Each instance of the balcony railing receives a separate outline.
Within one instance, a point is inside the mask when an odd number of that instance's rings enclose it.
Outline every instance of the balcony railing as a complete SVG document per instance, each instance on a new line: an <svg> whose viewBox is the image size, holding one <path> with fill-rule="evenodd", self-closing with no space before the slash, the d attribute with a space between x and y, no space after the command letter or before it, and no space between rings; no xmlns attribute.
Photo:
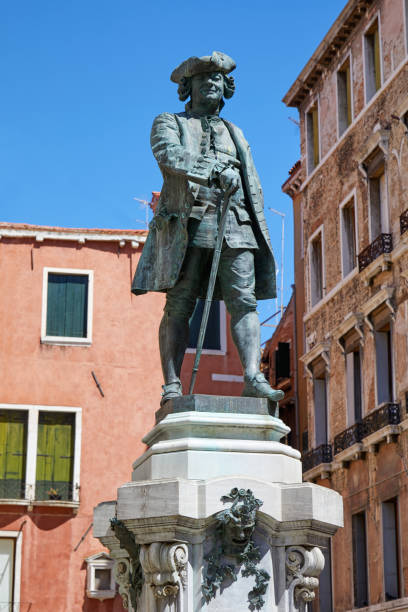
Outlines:
<svg viewBox="0 0 408 612"><path fill-rule="evenodd" d="M361 442L364 438L388 425L397 425L401 421L399 404L395 403L387 403L376 410L370 413L363 419L334 437L334 454L337 454L355 444Z"/></svg>
<svg viewBox="0 0 408 612"><path fill-rule="evenodd" d="M25 495L25 483L20 479L0 479L0 499L23 499Z"/></svg>
<svg viewBox="0 0 408 612"><path fill-rule="evenodd" d="M330 463L333 457L332 454L332 446L329 444L323 444L318 447L304 454L302 459L303 471L305 472L323 463Z"/></svg>
<svg viewBox="0 0 408 612"><path fill-rule="evenodd" d="M387 253L391 253L393 248L392 238L392 234L382 233L367 247L358 255L359 269L360 272L365 268L373 261L382 254Z"/></svg>
<svg viewBox="0 0 408 612"><path fill-rule="evenodd" d="M362 422L356 423L339 434L334 438L334 455L357 443L361 442L362 436Z"/></svg>
<svg viewBox="0 0 408 612"><path fill-rule="evenodd" d="M398 403L387 403L369 414L361 421L363 438L379 430L388 425L397 425L400 421L400 408Z"/></svg>
<svg viewBox="0 0 408 612"><path fill-rule="evenodd" d="M408 230L408 209L401 214L400 219L400 233L401 235Z"/></svg>

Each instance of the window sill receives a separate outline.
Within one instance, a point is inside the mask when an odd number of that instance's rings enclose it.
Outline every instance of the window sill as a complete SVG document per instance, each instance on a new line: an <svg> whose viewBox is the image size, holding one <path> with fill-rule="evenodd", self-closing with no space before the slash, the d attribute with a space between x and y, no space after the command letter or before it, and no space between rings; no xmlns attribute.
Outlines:
<svg viewBox="0 0 408 612"><path fill-rule="evenodd" d="M365 282L366 286L371 286L376 276L382 273L391 269L392 261L392 255L389 253L383 253L376 258L363 270L360 273L362 280Z"/></svg>
<svg viewBox="0 0 408 612"><path fill-rule="evenodd" d="M371 605L361 608L354 608L347 611L348 612L380 612L384 611L393 610L402 612L406 612L408 609L408 597L398 599L394 600Z"/></svg>
<svg viewBox="0 0 408 612"><path fill-rule="evenodd" d="M322 463L318 465L303 473L303 480L307 482L313 482L319 479L326 479L330 478L330 475L333 470L332 463Z"/></svg>
<svg viewBox="0 0 408 612"><path fill-rule="evenodd" d="M48 507L71 508L76 513L80 505L79 501L59 500L36 500L22 499L4 498L0 498L0 505L23 506L27 506L29 511L34 507L41 507L39 506Z"/></svg>
<svg viewBox="0 0 408 612"><path fill-rule="evenodd" d="M347 468L352 461L355 461L363 458L365 453L366 452L362 443L361 442L357 442L339 453L335 454L333 462L333 471L343 468Z"/></svg>
<svg viewBox="0 0 408 612"><path fill-rule="evenodd" d="M46 344L64 346L83 346L87 347L92 345L92 339L88 338L63 337L54 337L46 336L41 338L41 343Z"/></svg>

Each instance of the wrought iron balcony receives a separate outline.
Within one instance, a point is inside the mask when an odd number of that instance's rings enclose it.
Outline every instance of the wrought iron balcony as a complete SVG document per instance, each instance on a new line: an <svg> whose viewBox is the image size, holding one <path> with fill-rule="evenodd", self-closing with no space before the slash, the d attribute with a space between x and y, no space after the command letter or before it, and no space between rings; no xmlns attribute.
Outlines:
<svg viewBox="0 0 408 612"><path fill-rule="evenodd" d="M366 437L380 430L388 425L396 425L400 423L401 418L400 411L400 407L398 403L387 403L376 410L370 413L361 421L356 423L336 436L334 439L334 454L337 454L353 445L362 441Z"/></svg>
<svg viewBox="0 0 408 612"><path fill-rule="evenodd" d="M358 255L359 269L360 272L365 268L373 261L382 254L387 253L391 253L393 248L392 234L382 233L367 247Z"/></svg>
<svg viewBox="0 0 408 612"><path fill-rule="evenodd" d="M401 214L400 219L400 233L401 235L408 230L408 209Z"/></svg>
<svg viewBox="0 0 408 612"><path fill-rule="evenodd" d="M362 436L365 437L389 425L396 425L400 423L400 408L398 403L387 403L376 410L368 414L361 422L362 430Z"/></svg>
<svg viewBox="0 0 408 612"><path fill-rule="evenodd" d="M361 442L363 435L363 431L362 422L356 423L339 434L334 438L334 455L348 448L357 443Z"/></svg>
<svg viewBox="0 0 408 612"><path fill-rule="evenodd" d="M332 446L329 444L322 444L320 446L305 453L302 458L303 471L305 472L323 463L330 463L333 457L332 454Z"/></svg>

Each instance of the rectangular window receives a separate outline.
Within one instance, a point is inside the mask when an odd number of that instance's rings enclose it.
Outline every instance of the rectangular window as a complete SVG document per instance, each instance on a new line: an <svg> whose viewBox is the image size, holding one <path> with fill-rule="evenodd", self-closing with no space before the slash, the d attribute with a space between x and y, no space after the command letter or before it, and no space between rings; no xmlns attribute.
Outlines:
<svg viewBox="0 0 408 612"><path fill-rule="evenodd" d="M14 610L14 603L19 607L19 603L14 602L14 596L13 589L14 584L15 552L15 538L10 538L0 537L0 608L9 611Z"/></svg>
<svg viewBox="0 0 408 612"><path fill-rule="evenodd" d="M278 350L275 351L275 366L276 384L282 379L289 378L290 376L290 343L286 342L278 342Z"/></svg>
<svg viewBox="0 0 408 612"><path fill-rule="evenodd" d="M24 499L33 503L51 500L78 503L81 433L81 408L50 409L46 407L19 406L15 409L3 404L0 408L0 499Z"/></svg>
<svg viewBox="0 0 408 612"><path fill-rule="evenodd" d="M36 476L36 500L72 500L75 424L75 415L71 413L51 412L44 412L40 411L38 425L37 459Z"/></svg>
<svg viewBox="0 0 408 612"><path fill-rule="evenodd" d="M211 304L207 327L204 342L203 348L210 350L221 350L220 327L220 303L218 300L214 300ZM190 348L196 348L197 346L198 339L201 322L204 308L205 300L199 299L197 302L194 312L190 320L190 332L188 346Z"/></svg>
<svg viewBox="0 0 408 612"><path fill-rule="evenodd" d="M43 302L42 341L59 344L90 344L91 340L92 314L92 292L93 276L92 271L72 270L63 270L44 268Z"/></svg>
<svg viewBox="0 0 408 612"><path fill-rule="evenodd" d="M27 438L27 412L19 410L8 410L0 409L0 498L9 499L19 499L24 498L25 492L26 458Z"/></svg>
<svg viewBox="0 0 408 612"><path fill-rule="evenodd" d="M356 256L356 224L355 211L354 198L341 208L341 219L342 241L342 255L343 277L347 276L356 266L357 261Z"/></svg>
<svg viewBox="0 0 408 612"><path fill-rule="evenodd" d="M380 43L378 19L376 19L365 34L364 39L365 69L365 84L366 102L368 102L381 87L381 58Z"/></svg>
<svg viewBox="0 0 408 612"><path fill-rule="evenodd" d="M323 257L322 238L322 234L320 231L317 236L311 241L310 248L311 283L311 305L313 306L321 300L323 296Z"/></svg>
<svg viewBox="0 0 408 612"><path fill-rule="evenodd" d="M327 403L327 386L326 375L325 374L318 376L313 376L314 405L315 427L315 446L317 447L328 442L328 426Z"/></svg>
<svg viewBox="0 0 408 612"><path fill-rule="evenodd" d="M348 58L337 72L337 83L338 105L338 117L339 135L340 137L352 122L352 104L351 81L351 76L350 59Z"/></svg>
<svg viewBox="0 0 408 612"><path fill-rule="evenodd" d="M226 311L224 301L214 300L211 304L207 328L204 340L203 351L208 354L225 354L226 350ZM196 305L195 309L189 323L190 328L187 352L191 353L195 352L197 346L199 333L204 307L205 299L198 299Z"/></svg>
<svg viewBox="0 0 408 612"><path fill-rule="evenodd" d="M360 349L346 353L346 369L347 391L347 402L348 426L350 426L361 420L362 416L362 394L361 371L361 354Z"/></svg>
<svg viewBox="0 0 408 612"><path fill-rule="evenodd" d="M322 549L325 561L324 568L319 577L319 610L322 612L333 612L332 599L332 582L331 559L331 543L329 540L326 548Z"/></svg>
<svg viewBox="0 0 408 612"><path fill-rule="evenodd" d="M308 169L309 174L319 164L320 158L319 129L319 122L318 107L317 102L306 114L307 149Z"/></svg>
<svg viewBox="0 0 408 612"><path fill-rule="evenodd" d="M376 176L369 178L370 217L371 240L374 241L380 234L384 232L384 216L383 209L386 201L385 192L385 175L383 171Z"/></svg>
<svg viewBox="0 0 408 612"><path fill-rule="evenodd" d="M382 503L383 548L384 587L385 591L385 601L398 599L400 595L399 580L399 566L397 516L397 502L395 499Z"/></svg>
<svg viewBox="0 0 408 612"><path fill-rule="evenodd" d="M392 363L391 330L389 324L384 327L374 332L376 357L377 391L377 404L381 404L385 402L391 402L393 394L393 370Z"/></svg>
<svg viewBox="0 0 408 612"><path fill-rule="evenodd" d="M352 516L352 538L353 560L353 576L354 598L354 607L358 608L363 607L368 605L368 583L367 552L365 512L361 512Z"/></svg>

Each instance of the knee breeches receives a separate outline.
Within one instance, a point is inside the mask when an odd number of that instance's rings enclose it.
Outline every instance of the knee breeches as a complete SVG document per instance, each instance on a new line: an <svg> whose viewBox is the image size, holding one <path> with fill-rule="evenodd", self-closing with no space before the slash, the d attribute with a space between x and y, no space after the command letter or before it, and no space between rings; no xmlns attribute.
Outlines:
<svg viewBox="0 0 408 612"><path fill-rule="evenodd" d="M254 256L253 251L246 249L231 249L224 243L219 262L218 277L223 300L225 301L228 312L233 316L256 310ZM207 285L210 273L214 250L195 247L188 247L179 278L175 286L167 291L167 296L165 310L169 315L179 318L190 318L194 310L197 298L202 292L202 287Z"/></svg>

